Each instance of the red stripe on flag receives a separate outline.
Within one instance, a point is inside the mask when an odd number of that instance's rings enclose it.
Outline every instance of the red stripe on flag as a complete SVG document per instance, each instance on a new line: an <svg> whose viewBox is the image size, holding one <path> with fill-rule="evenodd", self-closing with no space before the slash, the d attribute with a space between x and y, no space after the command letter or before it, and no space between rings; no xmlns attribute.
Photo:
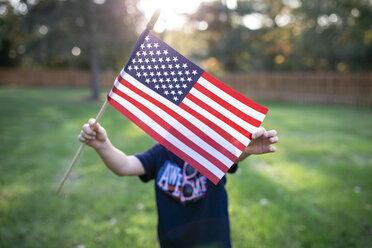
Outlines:
<svg viewBox="0 0 372 248"><path fill-rule="evenodd" d="M189 93L186 97L188 99L196 104L225 123L243 135L249 138L251 137L251 133L249 132L245 129L225 116L215 109L208 105L198 98L193 95Z"/></svg>
<svg viewBox="0 0 372 248"><path fill-rule="evenodd" d="M116 109L134 123L148 134L157 141L185 161L190 161L190 165L194 167L197 170L204 175L211 181L216 184L221 180L215 175L194 159L165 139L137 117L134 115L120 104L113 99L111 97L107 96L109 103Z"/></svg>
<svg viewBox="0 0 372 248"><path fill-rule="evenodd" d="M210 91L202 85L198 83L196 83L193 87L211 99L216 102L220 105L245 121L256 127L260 127L261 121L259 121L243 112L234 106L232 105L224 99Z"/></svg>
<svg viewBox="0 0 372 248"><path fill-rule="evenodd" d="M221 82L206 72L202 73L202 77L217 87L230 95L246 105L261 113L266 115L268 111L269 110L265 107L251 100L239 93L234 90Z"/></svg>
<svg viewBox="0 0 372 248"><path fill-rule="evenodd" d="M220 127L211 121L194 110L185 104L181 102L182 103L178 106L189 113L194 116L208 126L219 134L230 143L232 144L241 151L243 151L246 147L246 146L230 134Z"/></svg>
<svg viewBox="0 0 372 248"><path fill-rule="evenodd" d="M235 161L238 157L234 154L222 146L201 130L188 120L164 104L158 101L144 92L134 86L120 76L119 75L118 80L121 84L130 89L130 90L143 97L152 103L166 112L190 130L207 143L218 151L220 152L232 161Z"/></svg>
<svg viewBox="0 0 372 248"><path fill-rule="evenodd" d="M207 152L200 146L181 133L177 128L172 126L168 123L162 118L158 116L155 112L136 100L124 93L119 90L114 86L112 91L126 100L131 103L143 112L162 127L179 140L196 152L209 161L218 168L224 173L228 172L229 167L228 167L215 157Z"/></svg>

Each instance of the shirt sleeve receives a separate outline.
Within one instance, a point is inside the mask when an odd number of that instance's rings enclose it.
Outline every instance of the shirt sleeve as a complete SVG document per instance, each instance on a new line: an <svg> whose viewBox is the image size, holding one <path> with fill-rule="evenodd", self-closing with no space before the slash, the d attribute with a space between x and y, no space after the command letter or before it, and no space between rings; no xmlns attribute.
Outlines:
<svg viewBox="0 0 372 248"><path fill-rule="evenodd" d="M155 178L156 174L156 169L158 162L160 158L160 154L162 154L162 147L160 144L156 144L145 152L136 154L135 155L141 162L145 170L145 174L144 175L140 175L139 177L143 182L147 182Z"/></svg>
<svg viewBox="0 0 372 248"><path fill-rule="evenodd" d="M237 171L238 167L238 163L234 163L229 169L227 172L230 174L233 174Z"/></svg>

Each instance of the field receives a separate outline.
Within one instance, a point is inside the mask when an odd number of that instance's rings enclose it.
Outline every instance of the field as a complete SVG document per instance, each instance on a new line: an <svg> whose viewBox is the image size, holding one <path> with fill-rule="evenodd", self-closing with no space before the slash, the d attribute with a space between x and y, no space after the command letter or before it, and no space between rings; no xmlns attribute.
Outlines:
<svg viewBox="0 0 372 248"><path fill-rule="evenodd" d="M103 247L154 247L157 242L156 230L157 220L153 183L142 184L136 177L127 178L117 177L106 168L95 153L89 148L85 149L60 194L54 193L79 144L76 138L83 123L96 115L102 103L95 103L84 100L90 95L87 90L31 88L2 88L0 93L0 247L73 247L80 248ZM267 129L278 129L280 141L276 146L279 150L274 154L252 157L241 163L237 174L228 176L227 188L229 195L233 247L338 247L372 247L372 109L342 106L300 105L287 103L259 102L270 108L270 112L263 124ZM111 107L107 108L101 123L107 130L113 144L129 154L143 151L153 145L154 141Z"/></svg>

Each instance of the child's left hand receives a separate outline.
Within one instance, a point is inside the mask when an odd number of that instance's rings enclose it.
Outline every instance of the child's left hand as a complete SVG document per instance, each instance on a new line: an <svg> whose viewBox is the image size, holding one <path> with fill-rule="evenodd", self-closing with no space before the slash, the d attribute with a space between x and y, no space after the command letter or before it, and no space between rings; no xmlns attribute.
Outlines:
<svg viewBox="0 0 372 248"><path fill-rule="evenodd" d="M256 132L252 134L252 139L250 143L245 149L241 155L236 161L236 163L242 161L247 157L250 155L255 154L261 154L275 152L277 148L271 145L277 143L279 139L277 136L277 131L275 130L266 131L264 127L259 127Z"/></svg>

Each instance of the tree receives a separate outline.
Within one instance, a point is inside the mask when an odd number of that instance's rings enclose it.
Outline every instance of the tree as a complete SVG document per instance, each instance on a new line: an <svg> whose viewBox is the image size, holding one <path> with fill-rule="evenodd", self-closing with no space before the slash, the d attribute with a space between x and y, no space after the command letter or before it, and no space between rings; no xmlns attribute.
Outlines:
<svg viewBox="0 0 372 248"><path fill-rule="evenodd" d="M207 29L197 31L197 37L204 37L207 41L207 52L202 54L202 59L215 57L226 71L268 71L309 70L330 70L345 71L372 70L372 32L370 28L370 22L372 15L372 2L367 0L344 0L340 1L326 0L305 1L297 0L284 0L280 1L268 0L248 0L244 1L237 1L236 7L229 8L225 1L204 2L195 14L189 15L189 20L194 23L207 22ZM255 28L251 22L259 22Z"/></svg>
<svg viewBox="0 0 372 248"><path fill-rule="evenodd" d="M20 59L20 55L24 52L24 47L21 45L25 42L23 38L19 31L21 28L21 19L19 15L15 14L15 11L12 5L8 2L0 2L0 66L3 67L15 66L19 64Z"/></svg>
<svg viewBox="0 0 372 248"><path fill-rule="evenodd" d="M73 0L55 1L42 0L38 1L21 1L24 11L20 14L8 1L0 3L0 11L2 5L9 7L6 24L1 26L1 30L7 35L1 38L0 53L10 53L18 43L23 49L23 53L17 61L6 56L7 60L2 65L13 66L18 65L28 67L59 68L77 68L86 69L90 68L92 76L92 98L97 99L99 95L99 74L100 68L107 69L117 69L122 67L123 60L129 55L138 35L135 28L141 25L143 19L142 15L135 6L135 0L129 0L124 1L114 0L109 1L87 0L77 1ZM23 38L18 41L15 34ZM13 23L8 21L14 19Z"/></svg>
<svg viewBox="0 0 372 248"><path fill-rule="evenodd" d="M191 33L180 31L167 31L166 35L160 34L167 40L173 40L176 48L192 53L187 55L201 61L203 68L210 68L220 71L279 71L312 70L356 71L372 69L372 34L370 21L372 14L372 2L368 0L316 0L312 1L296 0L237 0L236 6L231 6L227 0L202 2L196 13L187 15L189 25L196 27ZM93 78L98 79L99 68L119 70L128 57L140 31L146 26L142 13L136 8L137 0L66 0L62 1L34 0L20 0L18 6L11 5L9 1L0 0L0 66L18 66L56 68L91 68ZM97 97L97 82L95 88L93 96Z"/></svg>
<svg viewBox="0 0 372 248"><path fill-rule="evenodd" d="M301 5L296 11L296 15L301 21L298 25L300 26L302 34L297 46L298 53L304 54L308 59L303 62L305 67L342 71L349 70L355 71L372 69L372 35L371 27L372 9L372 2L367 0L352 0L334 1L330 0L324 1L317 0L315 1L302 1Z"/></svg>

